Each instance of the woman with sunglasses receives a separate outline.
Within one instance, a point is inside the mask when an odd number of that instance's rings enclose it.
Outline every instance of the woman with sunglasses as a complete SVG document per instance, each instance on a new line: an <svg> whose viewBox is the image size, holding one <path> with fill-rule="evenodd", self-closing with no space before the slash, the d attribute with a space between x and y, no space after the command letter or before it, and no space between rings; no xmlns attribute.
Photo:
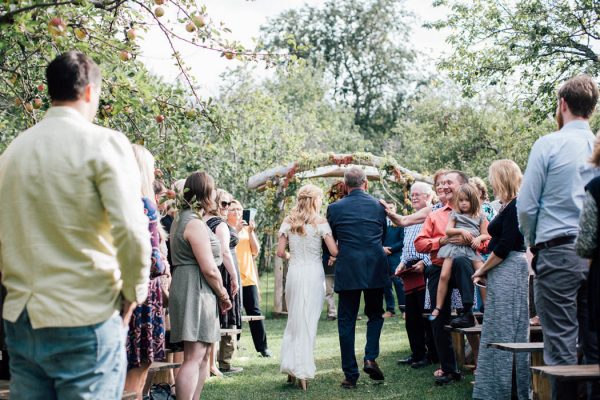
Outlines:
<svg viewBox="0 0 600 400"><path fill-rule="evenodd" d="M232 309L227 313L220 315L220 324L222 329L227 329L232 325L236 326L239 321L241 324L241 317L239 303L235 301L239 288L237 276L237 272L230 249L230 242L232 239L229 228L222 215L227 215L227 210L231 202L231 195L227 192L221 189L217 189L217 194L213 208L208 210L203 218L210 230L215 234L219 241L221 246L222 264L218 266L222 276L223 284L232 300ZM215 354L218 352L216 343L211 350L210 363L210 375L222 376L222 372L216 366ZM237 237L233 240L237 241Z"/></svg>

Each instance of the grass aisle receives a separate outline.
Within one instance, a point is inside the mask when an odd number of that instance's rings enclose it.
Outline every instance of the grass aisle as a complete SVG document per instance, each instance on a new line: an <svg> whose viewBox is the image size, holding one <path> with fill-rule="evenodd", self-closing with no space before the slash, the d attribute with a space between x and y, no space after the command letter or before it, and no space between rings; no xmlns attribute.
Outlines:
<svg viewBox="0 0 600 400"><path fill-rule="evenodd" d="M371 398L380 400L391 399L467 399L471 398L473 376L469 373L462 382L449 385L445 387L434 387L432 372L437 368L433 366L418 370L396 365L397 359L407 357L409 353L408 341L403 321L399 318L390 318L385 321L380 343L381 347L380 356L377 360L386 377L384 384L373 384L366 374L362 373L356 390L345 390L339 386L343 378L341 366L337 328L337 322L325 321L326 313L322 313L319 324L315 355L317 370L316 378L309 382L308 392L304 393L299 389L286 384L286 375L279 374L279 365L282 335L286 324L286 319L272 319L269 312L272 308L272 290L264 290L263 295L263 311L268 301L267 319L265 322L269 345L274 357L268 359L260 358L254 349L249 331L246 326L242 335L241 348L233 365L245 368L242 373L222 378L210 378L205 385L202 399L212 400L241 399L366 399ZM357 323L356 338L357 359L361 368L364 351L366 327L366 317ZM263 276L262 287L266 289L267 280ZM269 281L269 289L272 289L272 282Z"/></svg>

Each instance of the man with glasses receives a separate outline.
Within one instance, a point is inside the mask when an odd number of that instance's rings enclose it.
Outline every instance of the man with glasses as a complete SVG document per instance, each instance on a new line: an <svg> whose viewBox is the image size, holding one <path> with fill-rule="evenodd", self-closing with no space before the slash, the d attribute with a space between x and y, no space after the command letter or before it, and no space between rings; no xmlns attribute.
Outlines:
<svg viewBox="0 0 600 400"><path fill-rule="evenodd" d="M406 319L405 326L411 350L411 354L408 358L399 360L398 364L410 365L414 369L425 367L433 362L437 362L437 356L430 323L422 317L424 311L425 291L424 270L431 265L429 254L416 252L414 242L422 227L423 223L404 227L404 247L400 262L396 270L396 275L401 277L404 281ZM432 188L428 184L421 182L417 182L411 186L411 202L415 213L431 205L433 194Z"/></svg>

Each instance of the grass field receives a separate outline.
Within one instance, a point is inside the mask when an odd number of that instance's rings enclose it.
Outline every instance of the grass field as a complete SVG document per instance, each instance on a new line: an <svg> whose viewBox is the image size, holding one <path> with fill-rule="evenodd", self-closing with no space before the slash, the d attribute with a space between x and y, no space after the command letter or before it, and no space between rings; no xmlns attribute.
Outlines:
<svg viewBox="0 0 600 400"><path fill-rule="evenodd" d="M381 350L378 362L386 377L384 384L374 384L365 374L361 374L356 391L342 389L339 385L343 379L336 322L325 321L326 313L323 313L319 324L315 355L317 370L316 378L310 382L307 393L286 384L286 376L279 373L279 362L281 350L281 341L286 322L286 318L276 319L271 318L272 302L272 275L262 277L263 299L263 310L267 311L267 318L265 322L269 345L273 355L271 359L261 358L254 350L249 330L245 327L241 341L241 349L233 364L245 368L242 373L222 378L211 378L207 382L201 399L215 400L238 399L325 399L329 400L344 399L376 399L380 400L395 399L470 399L472 389L472 374L467 374L462 382L436 388L432 374L436 367L433 366L415 371L409 367L396 365L396 361L409 355L408 341L402 318L390 318L385 321L380 343ZM361 368L365 342L366 318L357 322L356 337L356 349L357 359Z"/></svg>

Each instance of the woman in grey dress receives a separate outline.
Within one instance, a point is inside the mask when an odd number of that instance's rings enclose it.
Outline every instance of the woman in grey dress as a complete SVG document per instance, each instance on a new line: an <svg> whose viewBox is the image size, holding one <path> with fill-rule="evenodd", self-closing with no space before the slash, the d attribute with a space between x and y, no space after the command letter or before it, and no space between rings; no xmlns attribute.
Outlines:
<svg viewBox="0 0 600 400"><path fill-rule="evenodd" d="M216 194L213 177L203 172L195 172L186 179L183 194L183 207L171 226L172 280L170 291L169 310L171 321L171 342L183 342L184 352L184 361L176 378L176 394L178 399L190 400L199 398L208 372L209 351L212 344L220 340L219 312L226 312L233 306L222 281L221 274L217 266L223 263L219 241L206 225L200 216L205 210L214 208L213 204Z"/></svg>
<svg viewBox="0 0 600 400"><path fill-rule="evenodd" d="M487 347L491 343L519 343L528 342L529 337L528 292L528 265L525 254L524 239L518 228L516 198L521 183L522 175L518 165L510 160L497 160L490 166L489 177L496 198L500 199L503 205L495 219L489 224L489 232L492 237L487 248L492 251L486 262L473 276L475 283L482 282L487 278L487 298L473 394L473 399L485 399L510 400L512 391L512 369L514 364L516 370L516 392L519 399L528 399L530 378L528 353L519 353L515 354Z"/></svg>

